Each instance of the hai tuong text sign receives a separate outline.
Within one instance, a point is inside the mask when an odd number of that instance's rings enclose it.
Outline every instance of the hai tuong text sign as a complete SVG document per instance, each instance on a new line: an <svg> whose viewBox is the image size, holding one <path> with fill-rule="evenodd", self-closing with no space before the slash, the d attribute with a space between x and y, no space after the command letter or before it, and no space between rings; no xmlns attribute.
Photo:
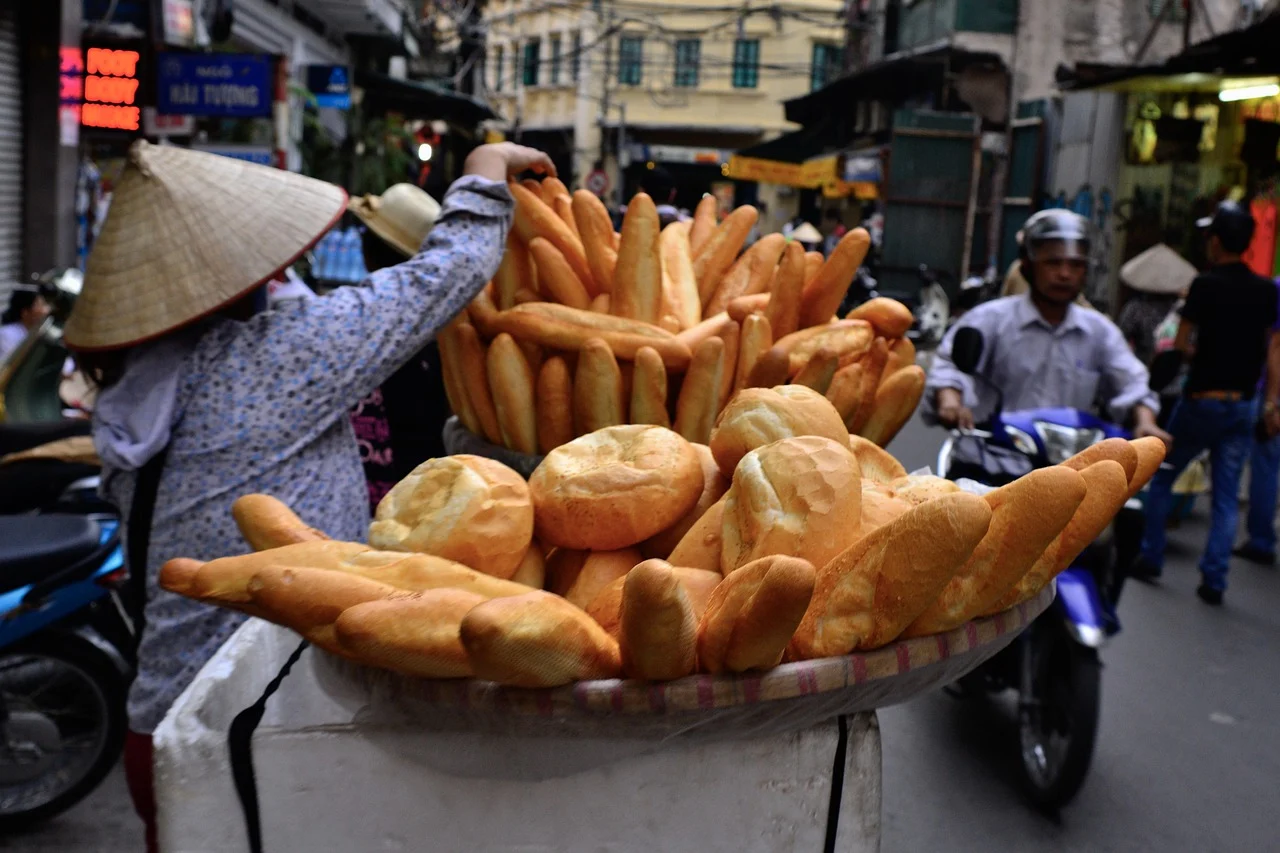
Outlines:
<svg viewBox="0 0 1280 853"><path fill-rule="evenodd" d="M160 53L157 67L158 88L157 109L162 114L235 117L269 116L272 110L272 71L270 58L260 55Z"/></svg>

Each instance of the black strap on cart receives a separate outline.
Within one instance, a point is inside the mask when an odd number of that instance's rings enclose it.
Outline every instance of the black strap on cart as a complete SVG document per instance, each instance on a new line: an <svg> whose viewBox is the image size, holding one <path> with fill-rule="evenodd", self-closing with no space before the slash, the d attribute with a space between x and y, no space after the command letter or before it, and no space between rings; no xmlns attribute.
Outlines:
<svg viewBox="0 0 1280 853"><path fill-rule="evenodd" d="M835 853L838 838L839 820L843 791L847 758L849 733L847 716L841 716L837 718L838 738L832 773L832 780L823 851L827 853Z"/></svg>

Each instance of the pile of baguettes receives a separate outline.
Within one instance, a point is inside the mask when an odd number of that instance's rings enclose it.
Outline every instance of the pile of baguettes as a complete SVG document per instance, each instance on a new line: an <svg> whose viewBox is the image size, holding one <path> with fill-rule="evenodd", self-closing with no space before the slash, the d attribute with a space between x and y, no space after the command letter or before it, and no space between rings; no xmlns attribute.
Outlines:
<svg viewBox="0 0 1280 853"><path fill-rule="evenodd" d="M495 444L526 454L543 454L577 437L614 424L654 424L671 428L691 442L707 444L716 417L736 392L749 387L771 387L789 382L813 388L833 402L849 431L885 446L918 405L925 378L906 333L914 321L910 310L892 299L873 299L839 320L835 315L870 244L866 230L854 229L842 239L828 260L779 234L768 234L741 251L758 218L754 206L737 207L718 224L715 198L704 199L692 221L660 227L656 206L646 194L637 194L628 205L620 234L614 232L608 212L596 196L582 189L571 196L559 179L511 185L516 199L515 225L495 279L438 338L446 388L454 412L469 430Z"/></svg>
<svg viewBox="0 0 1280 853"><path fill-rule="evenodd" d="M328 651L373 666L427 678L476 677L519 687L547 687L612 676L665 681L698 672L721 673L769 669L782 661L835 656L951 629L1032 598L1073 560L1159 468L1165 449L1158 439L1104 441L1059 466L1041 469L979 498L936 476L909 476L892 456L869 441L846 433L840 416L823 396L801 385L743 391L725 411L707 446L692 444L669 429L648 425L609 426L550 451L528 482L496 460L462 455L428 460L392 490L378 507L367 545L326 540L273 498L245 496L234 507L239 528L258 553L209 561L172 560L162 568L160 584L170 591L263 617L292 629Z"/></svg>

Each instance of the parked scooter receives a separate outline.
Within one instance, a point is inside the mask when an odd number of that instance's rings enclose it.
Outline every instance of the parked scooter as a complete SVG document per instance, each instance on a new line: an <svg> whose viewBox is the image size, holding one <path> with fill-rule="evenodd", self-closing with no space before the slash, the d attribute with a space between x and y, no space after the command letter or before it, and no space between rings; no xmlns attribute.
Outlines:
<svg viewBox="0 0 1280 853"><path fill-rule="evenodd" d="M1018 691L1019 771L1027 796L1038 806L1055 810L1071 801L1085 781L1094 750L1100 708L1101 668L1098 652L1120 628L1115 608L1123 581L1123 567L1117 554L1136 554L1143 526L1141 502L1136 498L1126 505L1114 524L1057 578L1057 596L1049 608L1007 649L962 679L958 686L960 694L995 693L1010 689ZM1057 464L1105 438L1129 436L1122 428L1075 409L1045 409L1003 413L999 405L982 430L953 431L939 450L938 475L954 480L969 479L994 488L1005 484L1037 468ZM962 371L974 375L984 346L980 331L962 326L956 333L950 358Z"/></svg>
<svg viewBox="0 0 1280 853"><path fill-rule="evenodd" d="M933 349L939 345L949 327L951 319L951 302L943 283L953 279L948 272L936 270L922 264L918 269L922 285L919 293L918 302L914 309L915 321L912 328L906 335L920 349Z"/></svg>

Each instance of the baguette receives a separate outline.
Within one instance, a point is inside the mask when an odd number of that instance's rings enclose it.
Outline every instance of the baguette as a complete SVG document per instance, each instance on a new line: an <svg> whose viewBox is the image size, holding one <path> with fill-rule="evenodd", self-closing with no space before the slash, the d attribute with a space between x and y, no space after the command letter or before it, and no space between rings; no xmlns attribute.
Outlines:
<svg viewBox="0 0 1280 853"><path fill-rule="evenodd" d="M724 343L724 363L721 375L720 388L716 406L716 413L722 410L732 397L740 348L740 326L736 322L732 322L723 328L722 334L719 336Z"/></svg>
<svg viewBox="0 0 1280 853"><path fill-rule="evenodd" d="M724 275L705 308L706 314L715 314L726 310L731 301L741 296L766 293L786 244L786 239L780 234L769 234L760 239L736 260Z"/></svg>
<svg viewBox="0 0 1280 853"><path fill-rule="evenodd" d="M748 386L749 378L761 356L772 347L772 333L767 318L761 315L750 315L743 320L739 340L739 351L734 374L733 394L736 394Z"/></svg>
<svg viewBox="0 0 1280 853"><path fill-rule="evenodd" d="M829 388L839 364L840 352L824 346L811 356L792 380L793 384L805 386L825 395Z"/></svg>
<svg viewBox="0 0 1280 853"><path fill-rule="evenodd" d="M525 591L523 584L500 578L475 570L455 561L426 554L409 554L366 550L338 563L331 568L375 580L408 592L423 592L434 589L453 588L476 594L488 599L520 594Z"/></svg>
<svg viewBox="0 0 1280 853"><path fill-rule="evenodd" d="M413 598L368 601L349 607L340 614L334 624L334 632L338 646L360 662L410 676L424 678L465 678L474 674L460 638L461 622L468 612L486 599L468 592L454 589L440 589L422 593Z"/></svg>
<svg viewBox="0 0 1280 853"><path fill-rule="evenodd" d="M519 596L483 602L469 611L460 624L460 637L476 677L506 685L530 688L558 687L575 681L616 677L622 672L618 643L583 611L558 596L542 591L533 591Z"/></svg>
<svg viewBox="0 0 1280 853"><path fill-rule="evenodd" d="M670 564L660 560L649 560L636 565L624 578L620 618L620 649L624 673L629 677L648 680L671 680L692 674L697 665L698 622L687 593Z"/></svg>
<svg viewBox="0 0 1280 853"><path fill-rule="evenodd" d="M586 341L579 353L577 369L573 385L573 407L575 431L579 435L626 423L627 419L621 372L612 351L604 340L596 338Z"/></svg>
<svg viewBox="0 0 1280 853"><path fill-rule="evenodd" d="M695 326L702 320L703 314L690 248L689 240L682 227L683 223L673 222L663 229L660 236L660 243L663 277L663 314L674 317L681 331Z"/></svg>
<svg viewBox="0 0 1280 853"><path fill-rule="evenodd" d="M809 251L805 253L805 272L804 279L806 287L815 280L821 271L825 261L823 254L819 251Z"/></svg>
<svg viewBox="0 0 1280 853"><path fill-rule="evenodd" d="M437 335L438 348L440 353L442 378L450 408L465 428L474 435L483 435L482 425L469 394L463 377L462 362L460 355L460 344L457 328L460 324L455 321L444 327Z"/></svg>
<svg viewBox="0 0 1280 853"><path fill-rule="evenodd" d="M725 501L723 497L710 506L706 511L689 529L669 555L668 561L675 565L722 574L723 524Z"/></svg>
<svg viewBox="0 0 1280 853"><path fill-rule="evenodd" d="M719 206L716 197L710 194L706 194L702 198L696 208L688 235L692 257L699 255L715 231L718 223Z"/></svg>
<svg viewBox="0 0 1280 853"><path fill-rule="evenodd" d="M870 420L875 409L877 393L887 377L883 368L887 361L888 355L887 343L884 338L877 338L873 341L870 349L860 362L862 366L861 385L856 400L846 424L851 434L859 434Z"/></svg>
<svg viewBox="0 0 1280 853"><path fill-rule="evenodd" d="M590 307L591 312L609 315L611 306L611 296L607 293L602 293L593 298Z"/></svg>
<svg viewBox="0 0 1280 853"><path fill-rule="evenodd" d="M811 601L816 573L813 565L804 560L785 556L771 556L748 564L728 577L715 589L697 628L697 647L699 667L712 674L770 669L780 663L785 650Z"/></svg>
<svg viewBox="0 0 1280 853"><path fill-rule="evenodd" d="M729 303L726 310L730 318L737 322L742 323L748 316L765 314L772 297L770 293L761 293L737 297Z"/></svg>
<svg viewBox="0 0 1280 853"><path fill-rule="evenodd" d="M468 318L485 339L490 339L496 336L500 331L497 327L497 321L500 315L493 301L488 289L482 289L468 306Z"/></svg>
<svg viewBox="0 0 1280 853"><path fill-rule="evenodd" d="M650 347L643 347L637 353L634 363L634 370L630 400L630 422L634 424L653 424L664 427L670 427L670 419L667 407L668 393L668 379L666 370L658 353Z"/></svg>
<svg viewBox="0 0 1280 853"><path fill-rule="evenodd" d="M523 304L541 301L541 295L534 290L526 288L521 288L515 293L514 304Z"/></svg>
<svg viewBox="0 0 1280 853"><path fill-rule="evenodd" d="M863 386L863 374L865 367L861 361L836 369L825 395L835 408L848 429L848 424L860 405Z"/></svg>
<svg viewBox="0 0 1280 853"><path fill-rule="evenodd" d="M536 266L540 291L546 298L574 308L585 310L591 308L591 298L588 293L586 286L572 270L561 252L546 239L539 237L530 241L528 250Z"/></svg>
<svg viewBox="0 0 1280 853"><path fill-rule="evenodd" d="M676 335L677 339L693 351L704 341L713 337L722 337L727 333L727 329L732 322L724 312L709 317Z"/></svg>
<svg viewBox="0 0 1280 853"><path fill-rule="evenodd" d="M859 358L868 350L875 336L869 324L855 320L840 320L821 325L804 328L778 339L774 344L793 358L793 369L798 371L813 353L825 346L841 353L841 367Z"/></svg>
<svg viewBox="0 0 1280 853"><path fill-rule="evenodd" d="M785 384L788 380L790 367L790 360L788 355L775 346L770 348L758 358L749 375L746 387L759 387L770 388Z"/></svg>
<svg viewBox="0 0 1280 853"><path fill-rule="evenodd" d="M804 249L799 243L792 242L787 245L782 258L773 287L772 295L766 313L776 340L781 340L799 329L801 301L804 286Z"/></svg>
<svg viewBox="0 0 1280 853"><path fill-rule="evenodd" d="M876 649L894 640L940 593L988 532L992 509L983 498L959 492L917 506L887 524L867 534L818 570L813 597L788 650L793 659L809 659L849 654L854 651Z"/></svg>
<svg viewBox="0 0 1280 853"><path fill-rule="evenodd" d="M597 292L581 241L550 207L537 195L517 183L509 186L516 201L514 228L521 241L528 244L538 237L545 238L562 253L566 262L588 289Z"/></svg>
<svg viewBox="0 0 1280 853"><path fill-rule="evenodd" d="M923 394L926 378L923 368L913 365L897 372L882 384L876 393L873 411L865 426L858 430L858 434L883 447L888 445L914 413Z"/></svg>
<svg viewBox="0 0 1280 853"><path fill-rule="evenodd" d="M243 538L257 552L294 544L328 540L326 535L308 526L282 501L265 494L251 494L240 497L232 504L232 516Z"/></svg>
<svg viewBox="0 0 1280 853"><path fill-rule="evenodd" d="M619 250L611 301L611 312L615 315L656 325L661 316L663 296L662 277L663 272L659 220L656 207L648 195L639 192L628 204L622 227L622 239Z"/></svg>
<svg viewBox="0 0 1280 853"><path fill-rule="evenodd" d="M538 374L536 392L536 426L540 451L545 454L557 447L570 441L575 437L573 418L574 393L572 380L568 365L563 357L553 356L544 362Z"/></svg>
<svg viewBox="0 0 1280 853"><path fill-rule="evenodd" d="M472 325L464 323L455 329L459 358L459 365L471 405L480 424L482 434L490 443L501 444L503 440L486 370L486 351L477 331Z"/></svg>
<svg viewBox="0 0 1280 853"><path fill-rule="evenodd" d="M571 197L566 193L555 196L551 205L554 211L565 224L576 238L581 242L581 235L573 211Z"/></svg>
<svg viewBox="0 0 1280 853"><path fill-rule="evenodd" d="M985 613L1021 580L1071 520L1086 496L1085 478L1073 470L1060 465L1034 471L984 496L993 511L989 530L967 561L960 567L935 601L908 626L902 636L909 638L950 631Z"/></svg>
<svg viewBox="0 0 1280 853"><path fill-rule="evenodd" d="M584 551L560 548L546 562L546 589L564 598L573 604L585 610L605 588L615 581L626 576L644 558L636 548L626 548L613 551Z"/></svg>
<svg viewBox="0 0 1280 853"><path fill-rule="evenodd" d="M694 353L692 362L684 378L677 403L674 430L690 442L708 444L719 408L720 391L725 367L725 342L716 336L700 343Z"/></svg>
<svg viewBox="0 0 1280 853"><path fill-rule="evenodd" d="M846 319L861 319L870 323L879 335L892 339L903 337L914 323L914 316L909 308L896 300L884 297L876 297L854 308L846 315Z"/></svg>
<svg viewBox="0 0 1280 853"><path fill-rule="evenodd" d="M553 176L547 176L542 179L540 183L540 196L546 204L551 205L555 198L563 195L567 196L569 194L568 189L564 183L558 178Z"/></svg>
<svg viewBox="0 0 1280 853"><path fill-rule="evenodd" d="M510 580L533 589L544 589L546 581L546 560L536 541L530 547Z"/></svg>
<svg viewBox="0 0 1280 853"><path fill-rule="evenodd" d="M1120 438L1111 438L1094 444L1061 463L1064 466L1077 471L1082 471L1096 462L1110 459L1122 465L1127 482L1132 481L1136 473L1138 465L1138 454L1133 442Z"/></svg>
<svg viewBox="0 0 1280 853"><path fill-rule="evenodd" d="M512 232L508 234L505 252L493 280L495 307L499 310L505 310L517 304L517 294L523 289L537 289L538 285L532 259L526 246Z"/></svg>
<svg viewBox="0 0 1280 853"><path fill-rule="evenodd" d="M649 346L656 350L668 368L679 371L687 368L692 356L691 350L673 335L656 326L611 315L604 315L549 303L530 303L499 313L494 323L496 330L545 347L576 352L586 341L597 337L606 341L618 358L632 360L640 347Z"/></svg>
<svg viewBox="0 0 1280 853"><path fill-rule="evenodd" d="M813 280L806 284L801 301L800 326L805 327L827 323L840 306L870 246L870 236L864 228L854 228L847 232L840 240Z"/></svg>
<svg viewBox="0 0 1280 853"><path fill-rule="evenodd" d="M739 253L749 233L756 223L759 215L755 207L744 205L732 211L716 229L699 253L694 256L694 269L702 305L706 307L719 285L724 275Z"/></svg>
<svg viewBox="0 0 1280 853"><path fill-rule="evenodd" d="M504 333L497 336L490 346L487 358L487 373L504 446L518 452L532 455L538 453L537 424L535 410L534 386L535 378L526 358L511 335Z"/></svg>
<svg viewBox="0 0 1280 853"><path fill-rule="evenodd" d="M254 605L271 621L289 628L311 641L329 650L341 651L334 632L334 624L343 611L361 603L407 597L407 593L389 585L350 573L310 567L269 565L259 569L249 581L247 588Z"/></svg>
<svg viewBox="0 0 1280 853"><path fill-rule="evenodd" d="M1167 447L1160 439L1153 437L1146 437L1132 441L1132 445L1138 456L1138 463L1134 474L1129 478L1129 485L1128 498L1133 498L1143 489L1159 469L1165 458L1167 451Z"/></svg>
<svg viewBox="0 0 1280 853"><path fill-rule="evenodd" d="M671 570L684 589L696 620L701 620L713 592L722 580L721 573L672 565ZM621 639L621 618L623 593L626 577L616 580L603 590L587 608L587 612L608 634L616 639Z"/></svg>
<svg viewBox="0 0 1280 853"><path fill-rule="evenodd" d="M899 369L916 364L916 350L911 340L904 337L895 340L889 345L885 364L881 373L881 382Z"/></svg>
<svg viewBox="0 0 1280 853"><path fill-rule="evenodd" d="M609 214L602 201L590 191L579 189L573 195L572 210L579 229L589 267L593 278L593 296L611 293L617 260L617 252L614 242L615 234Z"/></svg>

